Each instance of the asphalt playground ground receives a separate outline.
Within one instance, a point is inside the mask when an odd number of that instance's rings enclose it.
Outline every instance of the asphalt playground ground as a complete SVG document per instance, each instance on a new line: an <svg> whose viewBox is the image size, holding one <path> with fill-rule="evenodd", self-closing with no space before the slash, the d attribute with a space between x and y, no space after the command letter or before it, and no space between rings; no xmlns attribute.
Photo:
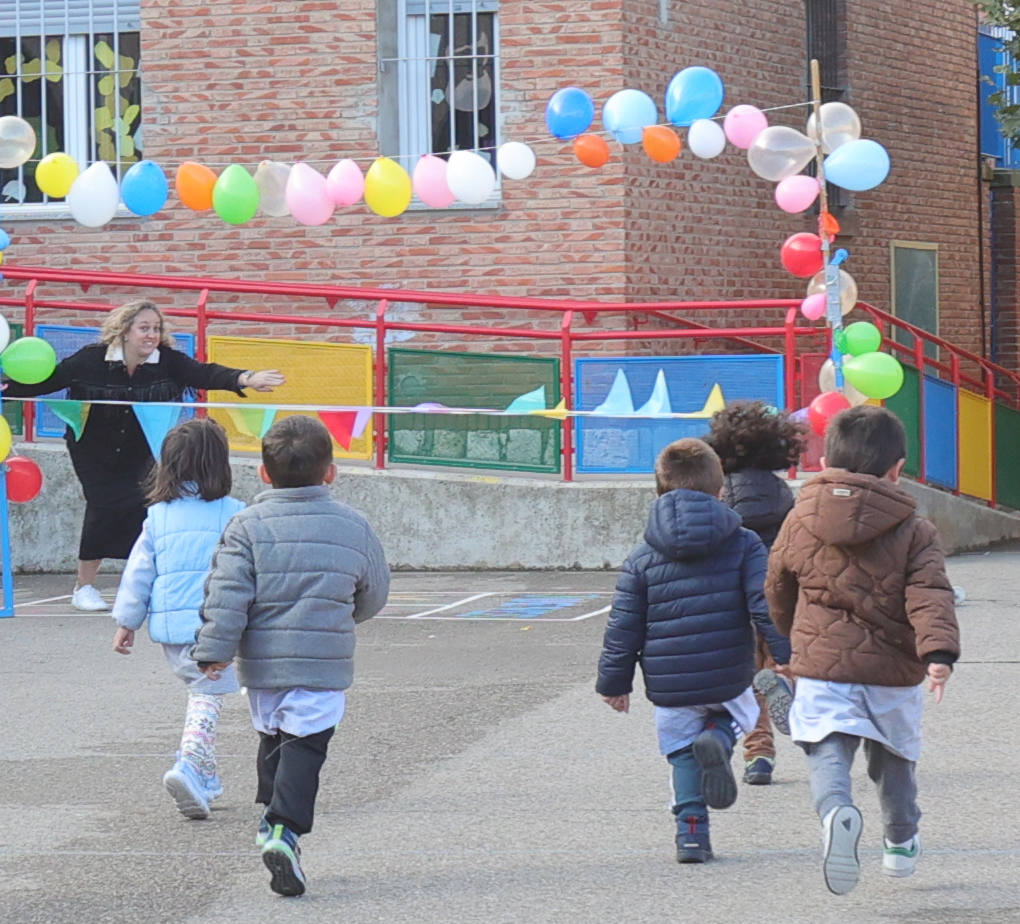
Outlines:
<svg viewBox="0 0 1020 924"><path fill-rule="evenodd" d="M3 735L0 750L0 922L54 924L65 922L246 922L708 922L866 922L987 924L1020 921L1020 809L1017 750L1020 550L1007 548L949 559L950 577L969 597L959 610L965 652L940 706L928 703L920 777L924 855L915 877L898 881L882 876L878 803L860 765L855 770L855 793L865 817L861 884L847 897L829 895L820 872L818 824L812 813L803 756L781 737L774 785L741 787L735 807L712 815L714 861L701 867L675 864L667 763L656 752L651 708L638 689L629 716L614 714L593 691L595 668L615 575L608 572L396 573L389 605L380 617L359 628L355 684L323 773L315 830L302 840L309 892L297 900L274 896L252 840L258 813L253 803L255 739L241 695L228 697L220 725L219 756L226 792L208 821L189 821L178 815L160 782L178 743L186 694L144 633L129 658L111 652L113 624L108 614L81 614L69 608L69 575L17 576L15 617L0 620ZM118 578L101 574L99 586L111 600Z"/></svg>

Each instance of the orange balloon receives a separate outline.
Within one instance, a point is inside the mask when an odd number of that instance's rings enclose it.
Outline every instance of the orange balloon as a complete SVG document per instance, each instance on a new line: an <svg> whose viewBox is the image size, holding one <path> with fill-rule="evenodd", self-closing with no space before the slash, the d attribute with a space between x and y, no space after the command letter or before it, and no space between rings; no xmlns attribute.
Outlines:
<svg viewBox="0 0 1020 924"><path fill-rule="evenodd" d="M590 167L599 167L607 163L610 158L610 150L608 144L601 136L592 134L584 134L575 138L573 142L573 151L578 160L583 164Z"/></svg>
<svg viewBox="0 0 1020 924"><path fill-rule="evenodd" d="M821 232L832 238L839 234L841 229L838 221L830 212L823 212L819 218L819 223Z"/></svg>
<svg viewBox="0 0 1020 924"><path fill-rule="evenodd" d="M201 211L211 209L213 204L212 198L217 176L209 167L193 162L182 162L178 168L175 181L175 188L181 202L187 207L196 211Z"/></svg>
<svg viewBox="0 0 1020 924"><path fill-rule="evenodd" d="M673 161L679 155L681 148L681 141L677 133L667 126L654 125L644 128L642 135L642 145L647 155L654 161L661 163L667 163Z"/></svg>

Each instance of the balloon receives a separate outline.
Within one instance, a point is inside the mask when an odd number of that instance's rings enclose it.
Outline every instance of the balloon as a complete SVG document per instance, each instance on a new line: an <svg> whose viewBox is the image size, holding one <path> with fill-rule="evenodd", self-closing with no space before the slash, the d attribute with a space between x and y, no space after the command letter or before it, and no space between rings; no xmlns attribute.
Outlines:
<svg viewBox="0 0 1020 924"><path fill-rule="evenodd" d="M824 259L821 248L821 239L815 234L807 232L800 232L789 236L781 247L781 261L784 267L792 274L799 277L807 277L815 274L824 266Z"/></svg>
<svg viewBox="0 0 1020 924"><path fill-rule="evenodd" d="M846 316L856 305L858 298L858 287L852 276L844 270L839 269L838 281L841 315ZM810 279L806 292L806 296L826 292L825 276L824 269Z"/></svg>
<svg viewBox="0 0 1020 924"><path fill-rule="evenodd" d="M717 73L709 68L700 66L692 66L684 69L674 75L667 87L665 98L665 110L667 119L674 124L688 126L700 119L709 119L717 113L724 99L724 85Z"/></svg>
<svg viewBox="0 0 1020 924"><path fill-rule="evenodd" d="M869 398L883 400L896 394L903 384L904 374L902 366L894 356L881 352L872 352L848 357L843 362L843 372L847 381Z"/></svg>
<svg viewBox="0 0 1020 924"><path fill-rule="evenodd" d="M792 128L785 126L770 126L758 134L748 149L748 162L753 172L763 179L777 182L799 173L816 155L816 146L807 136Z"/></svg>
<svg viewBox="0 0 1020 924"><path fill-rule="evenodd" d="M821 105L819 109L821 128L821 135L819 139L814 112L809 117L806 128L806 134L814 141L821 144L823 153L829 153L847 142L859 139L861 131L861 123L856 113L849 105L839 102L829 102Z"/></svg>
<svg viewBox="0 0 1020 924"><path fill-rule="evenodd" d="M667 126L652 125L644 129L642 136L642 146L649 158L658 163L667 163L676 159L681 149L681 142L677 133Z"/></svg>
<svg viewBox="0 0 1020 924"><path fill-rule="evenodd" d="M132 165L125 173L121 182L121 197L126 207L135 214L142 216L152 215L164 206L168 197L168 183L162 168L152 160L142 160Z"/></svg>
<svg viewBox="0 0 1020 924"><path fill-rule="evenodd" d="M547 126L551 134L560 139L570 139L586 131L592 123L595 112L593 100L586 91L576 87L567 87L557 91L548 101L545 114Z"/></svg>
<svg viewBox="0 0 1020 924"><path fill-rule="evenodd" d="M497 167L502 174L509 179L520 180L529 177L535 169L536 159L534 152L530 146L520 142L513 141L502 144L497 150L496 155Z"/></svg>
<svg viewBox="0 0 1020 924"><path fill-rule="evenodd" d="M735 146L742 149L748 149L759 134L768 127L768 121L766 115L756 107L749 105L738 105L729 110L723 122L723 129L728 140Z"/></svg>
<svg viewBox="0 0 1020 924"><path fill-rule="evenodd" d="M16 340L7 347L0 356L0 363L5 374L14 381L23 384L34 384L44 381L53 373L57 362L56 354L52 346L46 341L34 336L26 336Z"/></svg>
<svg viewBox="0 0 1020 924"><path fill-rule="evenodd" d="M327 194L325 177L306 163L298 162L293 165L290 171L285 190L285 199L291 215L301 224L311 226L322 225L332 217L335 207L333 200Z"/></svg>
<svg viewBox="0 0 1020 924"><path fill-rule="evenodd" d="M115 215L120 201L120 191L116 180L108 165L101 160L90 166L75 179L66 197L66 201L72 217L80 224L87 227L100 227L108 223Z"/></svg>
<svg viewBox="0 0 1020 924"><path fill-rule="evenodd" d="M43 481L42 473L38 465L32 460L26 457L10 456L5 461L6 470L7 494L9 500L19 503L30 501L38 495L41 489Z"/></svg>
<svg viewBox="0 0 1020 924"><path fill-rule="evenodd" d="M818 374L818 386L822 392L836 391L836 380L835 365L832 359L828 357L821 367ZM844 379L842 392L852 406L857 406L869 401L868 397L855 388Z"/></svg>
<svg viewBox="0 0 1020 924"><path fill-rule="evenodd" d="M434 208L445 208L452 204L456 198L450 190L446 179L447 165L446 161L432 154L426 154L420 158L413 171L412 182L414 192L425 205Z"/></svg>
<svg viewBox="0 0 1020 924"><path fill-rule="evenodd" d="M725 149L726 139L723 128L715 121L708 119L699 119L692 123L688 130L687 137L687 143L689 148L694 155L703 159L710 159L719 155Z"/></svg>
<svg viewBox="0 0 1020 924"><path fill-rule="evenodd" d="M7 458L11 450L13 438L9 424L5 418L0 417L0 462Z"/></svg>
<svg viewBox="0 0 1020 924"><path fill-rule="evenodd" d="M80 172L77 162L69 155L63 152L55 152L45 156L38 164L35 171L35 183L43 193L52 198L64 198L70 190L72 184Z"/></svg>
<svg viewBox="0 0 1020 924"><path fill-rule="evenodd" d="M821 393L812 400L808 407L808 416L810 427L817 434L823 437L830 421L838 413L851 407L850 403L844 395L835 391Z"/></svg>
<svg viewBox="0 0 1020 924"><path fill-rule="evenodd" d="M412 183L411 178L400 164L390 158L380 157L375 160L366 173L365 178L364 198L367 206L374 212L383 217L394 217L403 213L410 203L412 195Z"/></svg>
<svg viewBox="0 0 1020 924"><path fill-rule="evenodd" d="M6 169L17 168L26 162L34 153L36 145L36 138L35 131L29 123L20 117L12 115L0 116L0 169Z"/></svg>
<svg viewBox="0 0 1020 924"><path fill-rule="evenodd" d="M819 195L820 191L818 180L814 177L798 174L784 178L777 184L774 195L777 205L784 211L792 214L802 212L811 206Z"/></svg>
<svg viewBox="0 0 1020 924"><path fill-rule="evenodd" d="M841 352L855 356L880 350L883 335L873 323L865 321L858 321L851 324L836 334L836 345Z"/></svg>
<svg viewBox="0 0 1020 924"><path fill-rule="evenodd" d="M235 225L242 225L255 216L259 203L259 191L254 179L242 165L231 164L221 173L214 186L213 193L213 208L224 222Z"/></svg>
<svg viewBox="0 0 1020 924"><path fill-rule="evenodd" d="M853 191L864 191L872 189L882 183L888 175L890 168L890 162L888 154L883 146L873 140L856 140L845 143L826 157L823 164L826 180L842 188Z"/></svg>
<svg viewBox="0 0 1020 924"><path fill-rule="evenodd" d="M4 230L0 228L0 252L4 251L10 245L11 239L8 233Z"/></svg>
<svg viewBox="0 0 1020 924"><path fill-rule="evenodd" d="M358 202L364 196L365 179L360 167L353 159L343 159L333 166L327 176L327 192L337 206L349 206Z"/></svg>
<svg viewBox="0 0 1020 924"><path fill-rule="evenodd" d="M823 292L806 296L802 301L800 305L800 310L803 316L809 320L818 320L825 316L826 312L826 294Z"/></svg>
<svg viewBox="0 0 1020 924"><path fill-rule="evenodd" d="M452 153L447 164L446 181L450 190L459 201L469 204L477 205L489 199L496 188L497 180L490 160L472 151L460 150Z"/></svg>
<svg viewBox="0 0 1020 924"><path fill-rule="evenodd" d="M6 348L10 340L10 328L6 319L0 314L0 354Z"/></svg>
<svg viewBox="0 0 1020 924"><path fill-rule="evenodd" d="M287 163L268 161L262 161L257 168L254 176L254 180L259 196L259 211L263 214L275 217L282 217L290 214L286 202L286 186L291 167Z"/></svg>
<svg viewBox="0 0 1020 924"><path fill-rule="evenodd" d="M610 150L605 140L599 135L587 134L576 137L572 145L575 156L584 165L595 168L604 165L610 158Z"/></svg>
<svg viewBox="0 0 1020 924"><path fill-rule="evenodd" d="M187 161L181 163L177 170L175 181L175 188L179 199L184 206L195 211L203 211L212 208L212 194L216 179L216 174L206 166L193 162Z"/></svg>
<svg viewBox="0 0 1020 924"><path fill-rule="evenodd" d="M604 127L620 144L640 143L644 128L655 124L657 120L657 112L655 104L651 97L639 90L627 89L614 93L603 106L602 119Z"/></svg>

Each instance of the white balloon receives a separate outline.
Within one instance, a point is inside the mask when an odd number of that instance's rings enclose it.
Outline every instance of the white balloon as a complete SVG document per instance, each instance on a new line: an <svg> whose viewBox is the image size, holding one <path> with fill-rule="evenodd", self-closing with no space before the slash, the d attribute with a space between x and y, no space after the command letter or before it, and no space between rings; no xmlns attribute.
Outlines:
<svg viewBox="0 0 1020 924"><path fill-rule="evenodd" d="M776 182L799 173L816 155L816 144L808 137L795 129L785 126L770 126L758 134L747 151L748 162L753 172L763 179Z"/></svg>
<svg viewBox="0 0 1020 924"><path fill-rule="evenodd" d="M10 340L10 329L7 320L0 314L0 352L2 352L7 346Z"/></svg>
<svg viewBox="0 0 1020 924"><path fill-rule="evenodd" d="M266 215L277 217L289 215L289 210L286 200L286 188L291 168L291 164L269 161L261 161L254 175L254 179L259 192L259 212Z"/></svg>
<svg viewBox="0 0 1020 924"><path fill-rule="evenodd" d="M509 179L519 180L528 177L534 171L536 163L536 156L529 145L519 142L508 142L498 147L496 157L497 165L501 173Z"/></svg>
<svg viewBox="0 0 1020 924"><path fill-rule="evenodd" d="M836 391L836 384L835 365L832 359L828 357L820 369L817 380L821 392L827 392ZM844 379L842 392L852 406L863 405L869 398L859 391Z"/></svg>
<svg viewBox="0 0 1020 924"><path fill-rule="evenodd" d="M704 159L710 159L716 157L724 150L726 143L726 137L723 127L716 121L709 119L698 119L693 122L688 129L687 138L687 146L695 156Z"/></svg>
<svg viewBox="0 0 1020 924"><path fill-rule="evenodd" d="M829 153L847 142L860 139L861 123L856 112L847 104L840 102L823 103L819 108L821 127L821 146L824 153ZM807 136L817 143L819 139L815 123L815 116L812 111L807 123L806 130Z"/></svg>
<svg viewBox="0 0 1020 924"><path fill-rule="evenodd" d="M458 200L467 204L476 205L486 201L492 194L496 185L496 176L489 161L472 151L456 151L451 154L448 162L446 179L448 187Z"/></svg>
<svg viewBox="0 0 1020 924"><path fill-rule="evenodd" d="M66 202L73 218L80 224L87 227L101 227L110 221L116 213L119 201L119 187L108 165L102 161L94 163L78 175L66 197Z"/></svg>

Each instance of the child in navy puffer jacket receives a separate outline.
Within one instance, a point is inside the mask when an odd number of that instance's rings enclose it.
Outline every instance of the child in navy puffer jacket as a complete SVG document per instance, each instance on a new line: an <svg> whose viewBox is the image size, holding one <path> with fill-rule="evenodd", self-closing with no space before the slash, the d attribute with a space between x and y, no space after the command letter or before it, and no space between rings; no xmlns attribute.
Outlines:
<svg viewBox="0 0 1020 924"><path fill-rule="evenodd" d="M652 505L644 538L627 559L618 580L598 668L597 692L617 711L628 712L635 665L640 661L647 697L653 702L660 749L672 766L678 863L703 862L712 857L707 808L726 808L736 800L737 786L729 762L738 736L753 729L759 710L751 685L754 669L754 625L766 640L777 663L789 661L790 646L771 623L763 593L767 554L759 537L741 526L739 516L719 500L724 475L717 454L702 440L683 439L666 446L656 462L657 499Z"/></svg>
<svg viewBox="0 0 1020 924"><path fill-rule="evenodd" d="M759 401L737 401L715 414L710 423L711 431L704 439L719 455L724 474L722 500L740 515L743 526L756 532L767 548L771 548L781 525L794 504L794 498L786 481L774 472L796 466L804 449L804 430L787 415ZM758 785L771 783L776 754L770 715L764 696L758 693L759 719L754 729L744 740L745 782ZM773 672L776 666L760 636L756 648L756 668ZM777 728L784 733L790 732L786 717L780 710L776 717ZM772 682L779 682L772 674Z"/></svg>

